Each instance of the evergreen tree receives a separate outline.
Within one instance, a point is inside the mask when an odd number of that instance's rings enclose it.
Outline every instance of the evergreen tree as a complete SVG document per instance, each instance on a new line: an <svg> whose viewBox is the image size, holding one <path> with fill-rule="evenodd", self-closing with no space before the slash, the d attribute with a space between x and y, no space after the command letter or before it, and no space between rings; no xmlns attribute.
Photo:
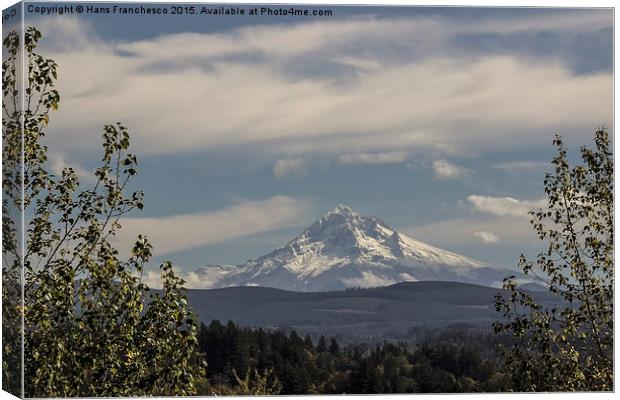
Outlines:
<svg viewBox="0 0 620 400"><path fill-rule="evenodd" d="M312 349L314 348L314 345L311 337L310 334L307 334L304 339L304 343L307 348Z"/></svg>
<svg viewBox="0 0 620 400"><path fill-rule="evenodd" d="M340 347L336 339L334 338L332 338L330 342L329 351L332 355L337 356L340 352Z"/></svg>
<svg viewBox="0 0 620 400"><path fill-rule="evenodd" d="M385 385L384 384L383 377L369 359L364 358L354 368L351 373L349 384L349 393L360 394L371 394L382 393Z"/></svg>
<svg viewBox="0 0 620 400"><path fill-rule="evenodd" d="M329 351L328 350L327 341L325 337L322 335L321 334L317 347L317 351L321 353Z"/></svg>

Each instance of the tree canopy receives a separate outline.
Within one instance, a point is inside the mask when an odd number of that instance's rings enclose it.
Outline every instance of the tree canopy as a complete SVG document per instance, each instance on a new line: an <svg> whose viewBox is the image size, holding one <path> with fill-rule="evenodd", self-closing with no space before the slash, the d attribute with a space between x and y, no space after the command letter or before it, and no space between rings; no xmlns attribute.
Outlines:
<svg viewBox="0 0 620 400"><path fill-rule="evenodd" d="M542 308L530 292L519 289L514 277L506 280L504 286L510 293L509 297L496 296L496 309L505 317L494 325L496 332L509 333L513 339L513 344L503 348L508 368L512 371L516 391L562 391L613 390L613 296L614 274L613 244L614 236L614 164L607 129L599 129L594 136L594 148L581 147L581 164L571 166L562 138L558 135L553 142L557 149L557 155L552 161L553 171L547 174L544 180L547 208L531 212L531 223L540 240L544 243L544 250L532 261L521 255L520 266L526 274L533 276L559 298L556 307Z"/></svg>
<svg viewBox="0 0 620 400"><path fill-rule="evenodd" d="M124 259L110 242L121 227L120 220L123 215L143 208L143 195L139 191L127 193L127 184L138 172L137 157L129 152L130 136L128 129L120 122L104 125L101 164L95 171L93 186L85 189L75 170L68 166L57 176L48 169L48 149L43 142L51 114L60 105L60 94L55 85L59 68L55 62L34 52L42 33L30 26L22 39L13 31L3 41L9 56L3 64L3 169L3 247L5 255L3 290L3 330L6 323L14 328L3 348L5 358L4 381L20 380L11 365L22 329L8 320L23 314L25 347L25 397L78 397L157 395L192 395L204 373L203 366L196 353L197 329L188 304L182 280L175 275L170 261L161 265L162 290L152 291L142 281L142 274L152 255L152 247L145 236L139 235L128 258ZM20 307L21 283L18 275L22 270L25 278L23 285L24 308ZM20 244L20 215L24 216L24 248ZM18 60L24 55L26 69L22 77Z"/></svg>

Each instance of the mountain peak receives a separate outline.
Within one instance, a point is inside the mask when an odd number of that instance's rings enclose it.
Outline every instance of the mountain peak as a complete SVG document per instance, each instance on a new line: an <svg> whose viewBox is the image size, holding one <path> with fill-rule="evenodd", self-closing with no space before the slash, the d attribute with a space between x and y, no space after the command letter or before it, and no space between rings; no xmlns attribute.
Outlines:
<svg viewBox="0 0 620 400"><path fill-rule="evenodd" d="M341 203L340 202L332 212L334 213L343 214L348 214L357 213L352 208L344 204Z"/></svg>
<svg viewBox="0 0 620 400"><path fill-rule="evenodd" d="M488 269L484 263L423 243L398 232L377 217L363 215L345 204L338 204L335 209L325 214L291 241L269 253L235 267L230 272L226 269L208 269L220 286L249 285L267 286L306 291L342 289L353 286L380 286L403 281L426 280L448 280L480 283L483 271L490 272L483 282L496 282L498 276Z"/></svg>
<svg viewBox="0 0 620 400"><path fill-rule="evenodd" d="M363 217L356 211L350 207L346 205L342 204L338 204L334 209L330 211L325 214L315 223L322 227L326 226L341 225L349 225L359 223Z"/></svg>
<svg viewBox="0 0 620 400"><path fill-rule="evenodd" d="M335 209L325 214L302 234L302 236L310 237L314 240L322 240L328 242L332 242L336 237L340 243L344 239L351 243L356 241L359 236L363 232L367 233L375 228L381 221L374 217L363 215L347 205L339 204Z"/></svg>

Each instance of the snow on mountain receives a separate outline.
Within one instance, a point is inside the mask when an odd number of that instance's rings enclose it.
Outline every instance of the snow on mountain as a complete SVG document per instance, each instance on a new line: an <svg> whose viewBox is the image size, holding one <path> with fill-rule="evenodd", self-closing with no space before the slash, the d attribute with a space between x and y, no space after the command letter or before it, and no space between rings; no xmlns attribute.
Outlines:
<svg viewBox="0 0 620 400"><path fill-rule="evenodd" d="M207 266L196 270L195 275L206 287L251 286L263 286L298 291L316 291L337 290L349 287L361 287L384 286L399 282L424 280L453 281L493 286L501 285L503 278L513 273L458 254L437 248L404 235L391 228L387 223L373 216L364 216L344 205L340 205L305 230L290 242L266 255L248 261L238 266Z"/></svg>

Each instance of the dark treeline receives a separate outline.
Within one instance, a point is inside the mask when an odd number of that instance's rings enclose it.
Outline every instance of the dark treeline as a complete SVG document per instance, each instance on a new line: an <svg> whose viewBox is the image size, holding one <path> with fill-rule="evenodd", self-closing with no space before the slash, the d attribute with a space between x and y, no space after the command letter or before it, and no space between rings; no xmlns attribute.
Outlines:
<svg viewBox="0 0 620 400"><path fill-rule="evenodd" d="M359 343L343 346L334 338L321 337L314 341L310 335L300 336L294 330L289 333L241 327L231 322L225 325L213 320L208 326L202 324L199 336L200 348L207 361L207 383L203 389L204 394L218 393L243 394L318 394L363 393L407 393L494 392L510 390L511 384L510 375L502 371L488 344L489 338L488 334L476 334L457 327L443 330L423 330L414 333L421 339L417 344L384 342L380 344ZM251 392L238 389L245 381L246 386L259 384L263 390Z"/></svg>

